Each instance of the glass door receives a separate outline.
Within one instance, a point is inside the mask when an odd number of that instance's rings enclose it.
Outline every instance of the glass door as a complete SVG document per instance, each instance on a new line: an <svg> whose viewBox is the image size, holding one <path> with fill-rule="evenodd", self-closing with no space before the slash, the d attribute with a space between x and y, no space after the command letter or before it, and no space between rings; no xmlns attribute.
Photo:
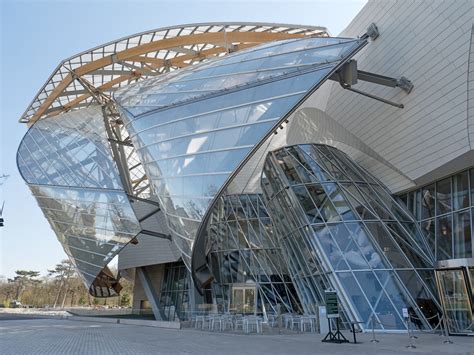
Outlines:
<svg viewBox="0 0 474 355"><path fill-rule="evenodd" d="M255 286L234 286L232 289L232 303L231 310L236 313L243 314L254 314L256 310L256 290Z"/></svg>
<svg viewBox="0 0 474 355"><path fill-rule="evenodd" d="M471 287L468 275L466 273L467 269L463 268L456 269L438 270L436 272L440 290L440 295L445 314L448 322L449 332L454 334L458 333L471 333L474 331L473 326L473 315L471 291Z"/></svg>

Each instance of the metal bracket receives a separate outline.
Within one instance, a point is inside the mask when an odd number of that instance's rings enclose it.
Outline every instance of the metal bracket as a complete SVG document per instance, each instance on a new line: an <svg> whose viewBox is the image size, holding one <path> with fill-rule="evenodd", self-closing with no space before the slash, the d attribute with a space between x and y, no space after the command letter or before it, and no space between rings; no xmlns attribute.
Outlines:
<svg viewBox="0 0 474 355"><path fill-rule="evenodd" d="M367 29L366 33L372 41L373 41L378 38L380 34L378 28L375 23L371 23Z"/></svg>
<svg viewBox="0 0 474 355"><path fill-rule="evenodd" d="M398 79L360 70L357 69L357 60L351 60L346 63L335 73L330 78L330 80L338 81L341 86L345 89L393 106L400 108L404 108L403 104L396 103L369 93L355 89L351 86L358 83L358 80L366 81L372 83L389 87L398 87L405 91L408 95L411 92L414 86L410 80L403 76Z"/></svg>

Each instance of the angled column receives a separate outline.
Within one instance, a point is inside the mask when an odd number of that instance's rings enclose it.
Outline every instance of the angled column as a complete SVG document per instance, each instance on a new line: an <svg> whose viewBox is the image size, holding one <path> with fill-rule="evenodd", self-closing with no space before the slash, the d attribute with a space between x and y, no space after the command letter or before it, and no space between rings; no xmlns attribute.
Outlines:
<svg viewBox="0 0 474 355"><path fill-rule="evenodd" d="M145 267L136 267L136 273L144 290L146 296L152 308L153 313L156 320L165 320L165 317L159 301L158 296L156 293Z"/></svg>

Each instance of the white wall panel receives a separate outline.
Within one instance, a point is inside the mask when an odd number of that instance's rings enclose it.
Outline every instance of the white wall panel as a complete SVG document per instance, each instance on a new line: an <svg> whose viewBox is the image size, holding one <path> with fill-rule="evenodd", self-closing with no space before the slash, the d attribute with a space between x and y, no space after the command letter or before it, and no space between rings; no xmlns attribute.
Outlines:
<svg viewBox="0 0 474 355"><path fill-rule="evenodd" d="M406 177L397 176L394 169L383 169L367 160L359 161L395 192L415 186L414 181L469 151L474 141L474 120L472 116L474 96L474 82L472 50L473 4L472 0L428 1L401 0L393 1L377 1L371 0L361 11L340 36L355 37L363 34L372 22L376 23L380 32L379 38L372 42L356 56L359 69L397 78L404 76L413 81L414 89L409 95L397 88L390 88L360 81L353 87L405 105L404 109L396 108L343 89L336 83L327 83L306 102L305 106L323 109L343 127L356 136L378 154L389 162Z"/></svg>

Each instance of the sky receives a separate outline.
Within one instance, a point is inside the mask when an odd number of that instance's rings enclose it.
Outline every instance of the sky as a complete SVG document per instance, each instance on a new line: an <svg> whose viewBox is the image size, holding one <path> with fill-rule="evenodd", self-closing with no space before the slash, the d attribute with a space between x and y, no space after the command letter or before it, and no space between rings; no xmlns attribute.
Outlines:
<svg viewBox="0 0 474 355"><path fill-rule="evenodd" d="M18 119L61 60L98 45L139 32L180 24L204 22L265 22L323 26L327 27L332 35L337 35L345 28L365 4L366 0L316 0L298 1L286 0L216 1L100 0L0 0L0 175L11 175L0 188L0 202L5 201L4 211L5 227L0 228L0 279L4 277L12 278L18 269L39 271L43 275L66 256L55 235L18 172L16 165L16 153L19 143L26 131L26 125L18 123Z"/></svg>

